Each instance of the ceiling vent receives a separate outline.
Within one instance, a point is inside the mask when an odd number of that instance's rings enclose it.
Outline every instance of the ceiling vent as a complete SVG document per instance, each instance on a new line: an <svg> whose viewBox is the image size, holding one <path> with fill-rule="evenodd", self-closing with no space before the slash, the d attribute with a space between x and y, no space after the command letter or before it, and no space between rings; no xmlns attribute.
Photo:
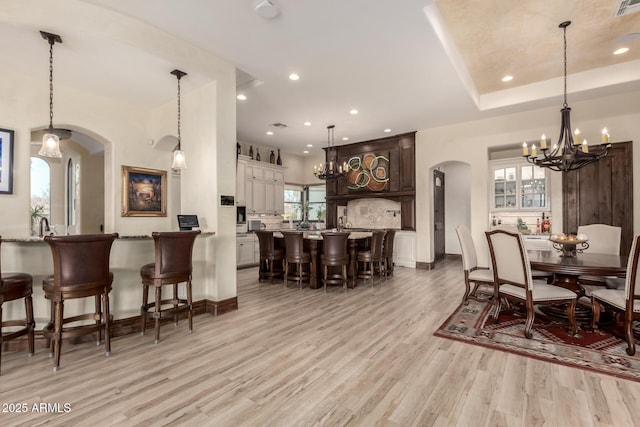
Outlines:
<svg viewBox="0 0 640 427"><path fill-rule="evenodd" d="M640 0L619 0L616 10L615 16L618 17L631 14L632 13L640 11Z"/></svg>
<svg viewBox="0 0 640 427"><path fill-rule="evenodd" d="M265 19L272 19L278 15L279 11L277 7L272 3L268 0L259 0L255 6L255 10L258 15Z"/></svg>
<svg viewBox="0 0 640 427"><path fill-rule="evenodd" d="M285 128L289 127L285 124L278 122L276 123L271 124L271 126L279 128Z"/></svg>

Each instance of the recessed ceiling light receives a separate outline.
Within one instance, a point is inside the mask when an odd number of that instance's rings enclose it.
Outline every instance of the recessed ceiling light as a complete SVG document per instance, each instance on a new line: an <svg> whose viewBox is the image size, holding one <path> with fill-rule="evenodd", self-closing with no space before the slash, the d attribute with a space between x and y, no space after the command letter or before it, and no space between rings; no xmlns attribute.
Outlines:
<svg viewBox="0 0 640 427"><path fill-rule="evenodd" d="M358 113L358 110L356 109L352 109L351 111L350 109L350 114L355 115L359 114Z"/></svg>
<svg viewBox="0 0 640 427"><path fill-rule="evenodd" d="M504 76L501 80L503 81L501 82L508 82L513 80L513 76L509 75Z"/></svg>
<svg viewBox="0 0 640 427"><path fill-rule="evenodd" d="M293 73L289 75L289 79L293 81L296 81L300 79L300 76L298 74L294 73Z"/></svg>
<svg viewBox="0 0 640 427"><path fill-rule="evenodd" d="M303 152L304 154L308 154L310 152L308 150L304 150Z"/></svg>
<svg viewBox="0 0 640 427"><path fill-rule="evenodd" d="M313 144L308 144L305 146L309 147L313 147Z"/></svg>
<svg viewBox="0 0 640 427"><path fill-rule="evenodd" d="M245 100L248 98L243 94L238 94L237 97L238 100Z"/></svg>
<svg viewBox="0 0 640 427"><path fill-rule="evenodd" d="M347 141L350 139L347 137L343 137L342 139L343 141Z"/></svg>
<svg viewBox="0 0 640 427"><path fill-rule="evenodd" d="M383 130L385 131L383 132L387 133L391 132L391 129L387 128Z"/></svg>
<svg viewBox="0 0 640 427"><path fill-rule="evenodd" d="M311 124L311 122L307 122L309 121L305 122L304 123L305 126L310 126Z"/></svg>
<svg viewBox="0 0 640 427"><path fill-rule="evenodd" d="M625 47L621 47L623 48L616 49L613 53L614 55L618 55L623 54L627 52L628 52L629 48Z"/></svg>
<svg viewBox="0 0 640 427"><path fill-rule="evenodd" d="M267 131L266 134L269 135L273 135L275 134L271 131Z"/></svg>

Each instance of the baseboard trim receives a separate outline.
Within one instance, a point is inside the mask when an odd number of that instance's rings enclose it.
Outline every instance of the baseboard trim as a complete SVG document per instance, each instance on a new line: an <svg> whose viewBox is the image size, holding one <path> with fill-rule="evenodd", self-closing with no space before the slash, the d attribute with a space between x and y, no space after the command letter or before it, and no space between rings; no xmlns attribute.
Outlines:
<svg viewBox="0 0 640 427"><path fill-rule="evenodd" d="M218 316L238 309L238 305L237 296L219 301L213 301L206 299L194 302L193 305L193 316L208 314L214 316ZM141 315L115 320L111 323L111 337L114 338L141 332ZM2 351L27 351L28 345L26 336L22 336L11 341L3 343ZM42 330L35 330L35 350L49 348L48 340L42 334ZM65 340L65 342L76 343L95 341L95 334L88 334L83 336L77 337L73 340ZM154 323L153 319L147 318L146 323L147 333L153 333ZM183 311L179 316L179 320L187 319L188 313ZM172 319L161 319L161 323L170 323Z"/></svg>
<svg viewBox="0 0 640 427"><path fill-rule="evenodd" d="M430 262L416 262L416 268L418 269L431 270L434 268L435 264L436 263Z"/></svg>

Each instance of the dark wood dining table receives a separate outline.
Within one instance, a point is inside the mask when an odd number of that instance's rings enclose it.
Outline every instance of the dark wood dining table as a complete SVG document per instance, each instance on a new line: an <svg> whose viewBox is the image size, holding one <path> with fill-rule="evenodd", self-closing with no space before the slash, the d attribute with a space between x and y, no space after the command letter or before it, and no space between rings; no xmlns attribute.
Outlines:
<svg viewBox="0 0 640 427"><path fill-rule="evenodd" d="M563 257L559 251L553 250L528 250L528 256L532 269L554 273L554 280L553 284L559 286L569 289L577 293L579 297L584 296L585 292L578 280L578 276L599 276L601 277L612 276L624 277L626 273L627 259L627 255L620 255L600 254L584 252L576 254L574 257Z"/></svg>
<svg viewBox="0 0 640 427"><path fill-rule="evenodd" d="M316 289L322 287L321 279L322 275L322 270L320 266L320 256L322 252L322 239L321 231L310 231L303 233L305 251L308 245L311 259L310 272L310 281L309 288ZM364 231L352 231L348 238L349 263L348 272L348 287L352 288L356 287L356 259L358 247L363 247L366 241L371 237L372 233ZM284 249L284 236L280 233L275 231L274 236L276 240L276 246Z"/></svg>

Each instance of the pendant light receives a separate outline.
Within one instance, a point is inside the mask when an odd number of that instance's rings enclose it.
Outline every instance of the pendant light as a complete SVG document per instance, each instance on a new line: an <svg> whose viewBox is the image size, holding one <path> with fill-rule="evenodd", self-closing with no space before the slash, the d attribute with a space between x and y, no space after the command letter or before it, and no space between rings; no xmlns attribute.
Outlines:
<svg viewBox="0 0 640 427"><path fill-rule="evenodd" d="M181 148L181 102L180 81L183 76L188 74L184 72L176 69L171 72L171 74L176 76L178 84L177 85L177 125L178 143L177 147L173 152L172 169L176 170L185 169L187 168L186 164L185 155Z"/></svg>
<svg viewBox="0 0 640 427"><path fill-rule="evenodd" d="M58 35L40 31L41 36L46 40L47 40L50 46L49 65L49 88L50 94L49 98L50 118L49 128L44 132L42 146L38 154L43 157L57 158L61 158L62 156L59 143L60 139L65 139L70 137L70 132L66 130L53 128L53 47L56 42L62 43L62 38Z"/></svg>
<svg viewBox="0 0 640 427"><path fill-rule="evenodd" d="M346 161L341 165L333 161L328 161L314 166L314 174L317 178L328 181L335 181L347 175L349 167ZM335 147L334 144L334 132L335 124L327 126L328 135L327 150L327 157Z"/></svg>

